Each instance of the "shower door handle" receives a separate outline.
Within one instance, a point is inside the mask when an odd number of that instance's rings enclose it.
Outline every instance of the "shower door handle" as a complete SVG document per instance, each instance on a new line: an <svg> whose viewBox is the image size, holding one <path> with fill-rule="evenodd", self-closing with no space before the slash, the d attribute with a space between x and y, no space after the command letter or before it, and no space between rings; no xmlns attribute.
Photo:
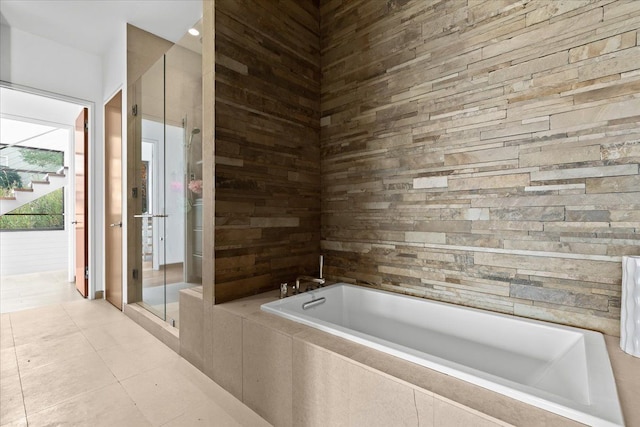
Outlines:
<svg viewBox="0 0 640 427"><path fill-rule="evenodd" d="M165 218L169 216L170 215L164 214L141 214L139 215L134 215L134 218Z"/></svg>

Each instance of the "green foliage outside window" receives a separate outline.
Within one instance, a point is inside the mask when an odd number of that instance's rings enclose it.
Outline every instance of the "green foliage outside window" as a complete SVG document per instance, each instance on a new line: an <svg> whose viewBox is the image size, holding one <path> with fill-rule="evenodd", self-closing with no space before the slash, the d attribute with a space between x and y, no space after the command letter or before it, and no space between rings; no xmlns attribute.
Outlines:
<svg viewBox="0 0 640 427"><path fill-rule="evenodd" d="M22 186L22 180L20 175L16 171L4 168L0 169L0 188L5 189L9 189L18 187L18 188Z"/></svg>
<svg viewBox="0 0 640 427"><path fill-rule="evenodd" d="M26 149L21 151L21 154L24 161L32 165L35 165L43 168L47 167L54 171L58 168L63 164L63 152L57 151L52 151L32 150Z"/></svg>
<svg viewBox="0 0 640 427"><path fill-rule="evenodd" d="M61 188L20 207L13 211L0 217L0 230L22 230L45 229L64 229L64 190Z"/></svg>
<svg viewBox="0 0 640 427"><path fill-rule="evenodd" d="M32 179L41 179L46 172L54 172L63 166L64 153L60 151L55 151L24 147L9 147L5 145L1 148L8 150L7 155L12 161L13 169L6 167L0 168L0 197L12 196L12 189L23 187L24 181L30 179L21 177L21 172L25 177L31 175ZM11 230L64 229L64 190L61 188L22 206L0 217L0 231Z"/></svg>

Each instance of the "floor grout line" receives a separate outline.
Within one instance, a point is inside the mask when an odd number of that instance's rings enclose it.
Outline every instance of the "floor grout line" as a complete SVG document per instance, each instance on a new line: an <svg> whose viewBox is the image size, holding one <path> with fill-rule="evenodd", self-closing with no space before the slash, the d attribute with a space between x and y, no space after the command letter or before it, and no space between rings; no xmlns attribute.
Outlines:
<svg viewBox="0 0 640 427"><path fill-rule="evenodd" d="M66 403L83 395L83 394L95 392L110 386L114 383L104 385L93 389L86 390L78 394L69 397L49 406L45 406L34 412L29 413L27 410L23 387L22 386L22 374L20 371L20 365L18 362L18 356L17 351L15 352L16 358L16 362L19 375L20 384L26 421L28 427L29 423L29 417ZM92 351L102 360L100 356L89 340L88 340L79 326L70 315L68 311L64 308L63 304L57 304L71 320L77 330L70 333L69 335L80 332L92 347ZM42 368L52 363L56 363L61 361L54 361L40 366L34 369ZM109 369L110 374L112 375L115 382L119 382L113 372ZM86 353L79 355L85 357L92 353Z"/></svg>
<svg viewBox="0 0 640 427"><path fill-rule="evenodd" d="M27 411L24 393L22 381L22 374L20 370L20 365L18 361L18 353L16 349L15 340L13 332L13 328L12 317L9 313L9 321L12 341L13 345L15 361L16 365L16 369L18 373L18 380L20 385L20 389L22 400L22 405L24 413L25 421L28 427L29 424Z"/></svg>
<svg viewBox="0 0 640 427"><path fill-rule="evenodd" d="M121 420L125 411L133 415L140 425L172 425L214 419L218 415L241 424L240 419L257 426L259 417L255 413L245 414L246 406L231 406L222 403L233 396L223 396L208 393L212 380L199 371L189 362L148 331L141 327L122 312L101 301L86 301L54 304L43 311L24 311L7 315L7 331L13 348L22 402L15 402L16 417L22 411L20 418L12 421L31 425L48 420L53 423L81 422L104 422L101 410L88 412L80 403L90 400L92 405L104 405L104 398L115 408L124 408L112 418ZM70 355L82 362L82 370L94 367L101 372L95 376L96 381L85 379L85 375L73 374L76 361L69 361ZM26 361L37 355L38 363L48 364L61 362L60 366L51 366L43 371L33 371ZM162 399L177 393L187 403L174 406ZM16 335L31 347L16 351ZM155 348L156 342L172 355L157 352ZM144 349L147 336L155 342L148 350ZM164 390L154 389L153 383L164 381ZM129 323L141 329L142 334L130 330ZM56 385L49 389L44 377L52 380ZM68 353L70 348L82 350L81 354ZM202 401L203 405L193 406L190 401ZM136 357L134 366L129 363L132 357ZM27 409L26 400L30 400L31 410ZM80 335L90 346L80 342ZM163 414L159 419L156 412L162 410ZM78 334L68 341L64 337ZM121 372L122 379L118 378L116 372ZM62 331L58 321L64 322ZM183 390L179 384L188 384ZM43 342L40 336L47 336Z"/></svg>
<svg viewBox="0 0 640 427"><path fill-rule="evenodd" d="M81 300L83 299L77 292L73 283L68 281L67 275L66 271L52 271L48 272L33 273L3 276L0 278L2 282L2 286L0 290L0 313L6 313L19 312L35 308L52 305L52 302L56 304Z"/></svg>

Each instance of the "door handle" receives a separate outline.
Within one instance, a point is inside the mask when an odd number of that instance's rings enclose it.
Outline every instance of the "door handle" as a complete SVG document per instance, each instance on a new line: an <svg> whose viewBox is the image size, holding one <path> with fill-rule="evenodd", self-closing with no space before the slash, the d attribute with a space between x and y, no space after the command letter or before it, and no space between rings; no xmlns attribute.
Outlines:
<svg viewBox="0 0 640 427"><path fill-rule="evenodd" d="M79 221L72 221L71 224L78 224L81 222Z"/></svg>
<svg viewBox="0 0 640 427"><path fill-rule="evenodd" d="M110 227L120 227L121 229L122 225L122 222L121 221L117 223L114 223L110 224Z"/></svg>
<svg viewBox="0 0 640 427"><path fill-rule="evenodd" d="M165 218L169 216L165 214L141 214L139 215L134 215L134 218Z"/></svg>

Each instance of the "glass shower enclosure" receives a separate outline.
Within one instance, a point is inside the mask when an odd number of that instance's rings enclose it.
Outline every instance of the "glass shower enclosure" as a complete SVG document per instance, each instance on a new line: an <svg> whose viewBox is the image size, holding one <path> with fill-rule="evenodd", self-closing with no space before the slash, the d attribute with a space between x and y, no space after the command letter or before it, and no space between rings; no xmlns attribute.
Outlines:
<svg viewBox="0 0 640 427"><path fill-rule="evenodd" d="M195 44L185 35L186 40L171 47L135 84L137 99L136 122L140 128L139 137L135 142L137 187L135 223L141 267L139 271L138 284L141 288L141 299L138 303L160 318L177 327L179 320L179 290L200 285L202 280L202 143L201 123L202 117L201 55L199 43Z"/></svg>

